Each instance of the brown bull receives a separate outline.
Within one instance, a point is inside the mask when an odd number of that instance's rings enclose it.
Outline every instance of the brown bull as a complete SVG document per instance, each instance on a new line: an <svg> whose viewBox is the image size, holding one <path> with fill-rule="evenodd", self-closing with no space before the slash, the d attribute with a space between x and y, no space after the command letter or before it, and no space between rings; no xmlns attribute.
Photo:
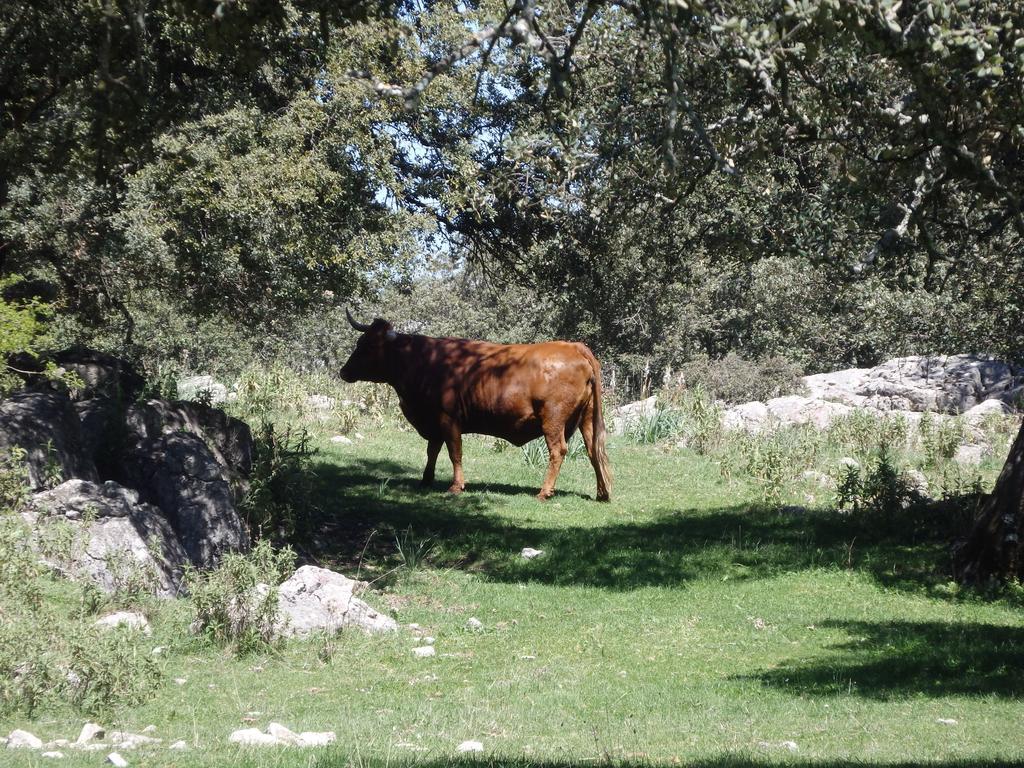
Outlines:
<svg viewBox="0 0 1024 768"><path fill-rule="evenodd" d="M358 323L348 314L350 325L363 333L340 374L346 382L365 381L390 384L397 392L403 414L428 443L423 485L429 485L434 479L436 460L443 443L447 447L454 473L450 493L460 493L465 486L462 464L462 433L480 433L494 436L520 446L543 435L549 451L549 464L538 498L550 498L573 431L579 427L597 479L597 500L610 499L611 475L605 447L605 429L602 414L600 364L585 344L557 341L533 344L500 344L451 338L436 338L396 333L389 322L378 318L371 324Z"/></svg>

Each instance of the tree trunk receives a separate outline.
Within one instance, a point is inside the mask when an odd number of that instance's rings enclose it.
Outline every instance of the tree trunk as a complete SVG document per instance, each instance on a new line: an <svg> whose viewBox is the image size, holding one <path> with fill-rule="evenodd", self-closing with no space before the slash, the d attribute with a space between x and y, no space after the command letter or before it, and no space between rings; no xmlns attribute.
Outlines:
<svg viewBox="0 0 1024 768"><path fill-rule="evenodd" d="M983 502L980 513L968 538L957 548L955 560L958 580L969 583L981 583L991 580L1024 580L1024 424L1022 424L992 493Z"/></svg>

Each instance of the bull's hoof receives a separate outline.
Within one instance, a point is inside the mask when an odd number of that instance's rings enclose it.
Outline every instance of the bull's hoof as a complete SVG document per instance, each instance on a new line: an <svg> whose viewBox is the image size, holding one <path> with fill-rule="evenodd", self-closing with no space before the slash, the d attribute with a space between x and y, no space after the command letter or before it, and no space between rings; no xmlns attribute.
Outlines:
<svg viewBox="0 0 1024 768"><path fill-rule="evenodd" d="M606 493L596 495L596 500L600 502L610 502L610 494Z"/></svg>
<svg viewBox="0 0 1024 768"><path fill-rule="evenodd" d="M433 484L433 478L428 478L424 477L419 484L421 488L430 488Z"/></svg>
<svg viewBox="0 0 1024 768"><path fill-rule="evenodd" d="M542 489L537 495L536 498L541 501L546 501L554 495L554 491L552 490L546 491Z"/></svg>
<svg viewBox="0 0 1024 768"><path fill-rule="evenodd" d="M453 495L457 495L462 493L464 489L464 485L460 486L453 483L448 489L448 493Z"/></svg>

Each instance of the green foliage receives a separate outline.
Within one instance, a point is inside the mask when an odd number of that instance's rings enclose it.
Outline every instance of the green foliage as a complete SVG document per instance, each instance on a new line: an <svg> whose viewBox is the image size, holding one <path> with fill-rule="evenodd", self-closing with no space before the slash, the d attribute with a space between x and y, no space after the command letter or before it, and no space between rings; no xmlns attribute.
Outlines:
<svg viewBox="0 0 1024 768"><path fill-rule="evenodd" d="M269 537L273 540L294 541L297 535L306 533L310 516L314 508L312 493L311 461L316 451L310 446L310 435L305 429L279 428L269 421L262 421L254 438L253 464L248 489L240 506L240 510L254 539Z"/></svg>
<svg viewBox="0 0 1024 768"><path fill-rule="evenodd" d="M918 424L918 435L920 444L928 466L936 466L950 459L955 455L958 448L965 442L966 434L966 426L962 417L941 417L926 412Z"/></svg>
<svg viewBox="0 0 1024 768"><path fill-rule="evenodd" d="M426 564L434 547L433 537L421 537L416 534L411 525L394 535L395 545L402 567L409 572L414 572Z"/></svg>
<svg viewBox="0 0 1024 768"><path fill-rule="evenodd" d="M683 432L683 416L679 410L660 406L651 411L642 412L630 417L627 421L625 429L626 436L632 441L638 444L655 444L676 437Z"/></svg>
<svg viewBox="0 0 1024 768"><path fill-rule="evenodd" d="M49 347L52 342L47 322L52 315L53 307L36 296L22 299L8 299L8 295L24 281L24 276L17 274L4 275L0 272L0 396L17 387L21 382L18 372L6 362L13 354L24 353L34 358ZM52 377L56 373L51 365L48 371Z"/></svg>
<svg viewBox="0 0 1024 768"><path fill-rule="evenodd" d="M669 401L677 404L682 414L682 431L687 445L700 454L707 454L720 445L723 440L723 410L714 400L703 384L698 383L679 391L672 391L668 396Z"/></svg>
<svg viewBox="0 0 1024 768"><path fill-rule="evenodd" d="M918 496L896 465L888 449L883 446L866 468L852 465L846 466L838 486L838 508L857 514L871 515L883 519L891 519L901 514L917 500Z"/></svg>
<svg viewBox="0 0 1024 768"><path fill-rule="evenodd" d="M238 656L264 651L272 647L276 637L275 627L279 617L277 586L290 575L294 568L295 554L290 548L276 549L266 540L260 540L248 554L227 553L217 568L204 572L189 568L184 578L193 611L192 632L215 646L229 647Z"/></svg>
<svg viewBox="0 0 1024 768"><path fill-rule="evenodd" d="M5 456L0 457L0 516L8 514L17 513L30 496L28 468L26 461L26 452L18 446L12 446Z"/></svg>
<svg viewBox="0 0 1024 768"><path fill-rule="evenodd" d="M679 376L687 389L702 388L712 400L719 400L729 403L740 403L752 401L763 401L776 397L798 393L801 389L800 377L804 374L800 367L779 356L772 356L753 361L745 359L733 351L714 361L706 356L700 356L683 365Z"/></svg>

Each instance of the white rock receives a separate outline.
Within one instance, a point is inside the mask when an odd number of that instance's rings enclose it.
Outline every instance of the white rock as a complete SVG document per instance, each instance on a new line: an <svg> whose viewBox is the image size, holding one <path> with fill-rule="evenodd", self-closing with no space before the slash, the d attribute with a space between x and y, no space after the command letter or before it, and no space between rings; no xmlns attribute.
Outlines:
<svg viewBox="0 0 1024 768"><path fill-rule="evenodd" d="M161 739L152 737L147 735L120 731L110 733L110 740L113 745L125 749L134 749L140 746L161 743Z"/></svg>
<svg viewBox="0 0 1024 768"><path fill-rule="evenodd" d="M89 743L96 739L105 737L105 728L95 723L87 722L83 726L78 737L75 742L76 745L84 745Z"/></svg>
<svg viewBox="0 0 1024 768"><path fill-rule="evenodd" d="M212 404L223 402L228 398L228 391L225 385L217 381L211 375L198 375L180 379L176 382L178 398L182 400L193 400L208 394Z"/></svg>
<svg viewBox="0 0 1024 768"><path fill-rule="evenodd" d="M958 464L966 466L974 466L979 465L982 461L986 452L986 446L975 444L967 444L958 447L954 456L953 460Z"/></svg>
<svg viewBox="0 0 1024 768"><path fill-rule="evenodd" d="M308 407L314 410L319 410L323 411L333 409L337 403L336 399L322 394L313 394L306 397L306 403Z"/></svg>
<svg viewBox="0 0 1024 768"><path fill-rule="evenodd" d="M125 627L131 630L144 632L142 633L146 635L150 635L152 631L148 621L144 615L138 612L121 611L106 615L95 622L95 626L107 629L111 629L119 627Z"/></svg>
<svg viewBox="0 0 1024 768"><path fill-rule="evenodd" d="M7 738L6 748L11 749L41 749L43 745L43 741L33 734L24 730L16 729L11 732Z"/></svg>
<svg viewBox="0 0 1024 768"><path fill-rule="evenodd" d="M187 678L179 677L178 678L174 678L174 680L175 684L181 686L185 685L188 681Z"/></svg>
<svg viewBox="0 0 1024 768"><path fill-rule="evenodd" d="M118 752L112 752L107 757L107 762L115 766L115 768L127 768L128 763Z"/></svg>
<svg viewBox="0 0 1024 768"><path fill-rule="evenodd" d="M149 735L156 733L157 729L154 724L150 724L142 729L141 733Z"/></svg>
<svg viewBox="0 0 1024 768"><path fill-rule="evenodd" d="M990 416L1003 416L1010 413L1010 407L1000 399L990 398L965 411L963 415L968 422L980 422Z"/></svg>
<svg viewBox="0 0 1024 768"><path fill-rule="evenodd" d="M299 735L287 728L287 727L275 722L271 722L266 729L266 733L273 737L281 744L294 745L299 745Z"/></svg>
<svg viewBox="0 0 1024 768"><path fill-rule="evenodd" d="M353 434L355 435L354 436L357 440L361 440L365 439L363 435L361 433L357 432Z"/></svg>
<svg viewBox="0 0 1024 768"><path fill-rule="evenodd" d="M304 747L325 746L336 741L336 734L332 731L326 732L303 732L299 734L299 745Z"/></svg>
<svg viewBox="0 0 1024 768"><path fill-rule="evenodd" d="M427 645L425 646L417 647L412 649L412 654L418 658L426 658L436 656L436 651L435 646Z"/></svg>
<svg viewBox="0 0 1024 768"><path fill-rule="evenodd" d="M336 435L329 438L332 443L344 445L352 445L353 441L346 436L342 435Z"/></svg>
<svg viewBox="0 0 1024 768"><path fill-rule="evenodd" d="M66 756L62 752L58 751L46 751L41 754L41 758L58 759L62 759Z"/></svg>
<svg viewBox="0 0 1024 768"><path fill-rule="evenodd" d="M544 551L536 549L530 547L526 547L521 550L521 557L525 559L533 559L544 554Z"/></svg>
<svg viewBox="0 0 1024 768"><path fill-rule="evenodd" d="M431 636L426 636L421 638L423 643L426 645L434 645L436 642L436 638Z"/></svg>
<svg viewBox="0 0 1024 768"><path fill-rule="evenodd" d="M949 725L955 725L959 723L956 719L948 718L937 718L936 721L938 724Z"/></svg>
<svg viewBox="0 0 1024 768"><path fill-rule="evenodd" d="M466 629L473 630L480 630L483 628L483 624L478 618L472 617L466 621L465 625Z"/></svg>
<svg viewBox="0 0 1024 768"><path fill-rule="evenodd" d="M788 740L780 742L780 746L794 752L798 750L798 745L794 741Z"/></svg>
<svg viewBox="0 0 1024 768"><path fill-rule="evenodd" d="M348 627L356 627L370 634L397 631L397 625L393 619L378 612L354 595L355 590L367 587L364 582L356 581L327 569L307 565L301 567L278 588L278 603L280 618L277 630L283 636L304 636L317 631L333 632Z"/></svg>
<svg viewBox="0 0 1024 768"><path fill-rule="evenodd" d="M177 740L169 745L168 749L175 750L187 750L189 745L183 740Z"/></svg>
<svg viewBox="0 0 1024 768"><path fill-rule="evenodd" d="M458 745L455 752L462 753L478 753L483 752L484 748L481 742L473 740L467 740Z"/></svg>
<svg viewBox="0 0 1024 768"><path fill-rule="evenodd" d="M247 746L269 746L279 744L277 738L270 734L263 732L256 728L239 729L230 734L229 743L235 743Z"/></svg>
<svg viewBox="0 0 1024 768"><path fill-rule="evenodd" d="M151 655L155 656L159 656L164 655L167 649L166 646L157 646L152 649Z"/></svg>

